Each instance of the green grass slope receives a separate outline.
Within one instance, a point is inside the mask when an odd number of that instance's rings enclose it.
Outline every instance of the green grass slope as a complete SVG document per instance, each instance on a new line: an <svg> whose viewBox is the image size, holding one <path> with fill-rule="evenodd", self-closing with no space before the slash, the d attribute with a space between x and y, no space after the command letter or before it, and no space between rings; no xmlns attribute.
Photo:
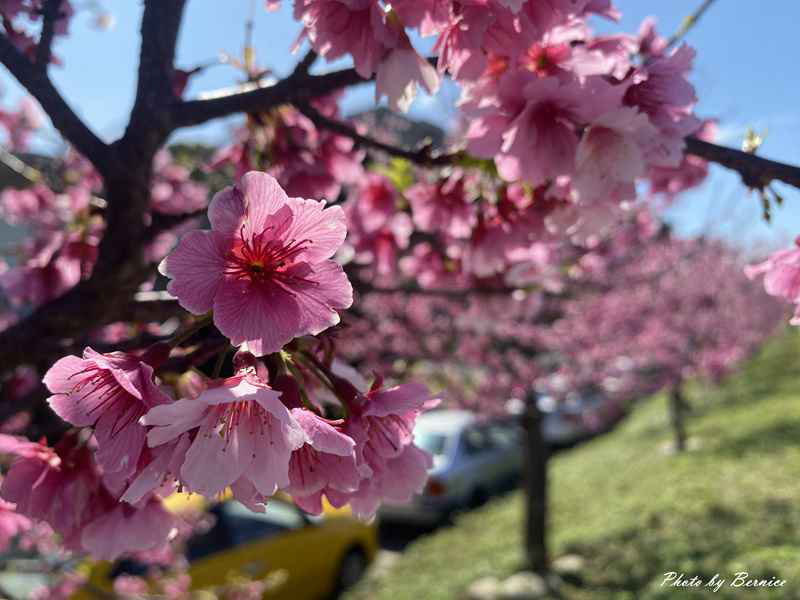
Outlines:
<svg viewBox="0 0 800 600"><path fill-rule="evenodd" d="M772 341L738 373L716 388L693 385L689 397L693 405L688 428L698 447L678 457L664 451L671 439L663 395L639 403L631 417L616 431L553 459L551 471L551 528L553 556L576 553L586 560L580 583L566 584L561 594L569 599L752 598L800 598L800 335L793 331ZM506 576L518 570L521 560L522 497L517 492L460 518L455 525L422 538L410 546L384 578L365 583L348 595L346 600L429 600L462 598L469 583L484 575ZM666 571L676 571L707 580L717 573L729 583L736 572L745 571L762 580L775 576L788 581L783 588L769 590L723 586L718 592L660 587Z"/></svg>

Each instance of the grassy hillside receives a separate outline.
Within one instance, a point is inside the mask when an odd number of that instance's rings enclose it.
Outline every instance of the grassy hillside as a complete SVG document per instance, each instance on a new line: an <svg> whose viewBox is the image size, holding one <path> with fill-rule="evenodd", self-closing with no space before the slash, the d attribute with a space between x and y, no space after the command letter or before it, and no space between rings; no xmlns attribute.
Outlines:
<svg viewBox="0 0 800 600"><path fill-rule="evenodd" d="M678 457L664 451L670 440L664 397L658 396L641 403L627 422L614 432L552 460L552 547L556 556L574 552L587 560L581 583L564 587L563 596L576 599L635 598L800 598L800 335L794 331L773 341L740 372L715 389L694 385L689 397L695 407L689 422L690 435L699 447ZM347 600L429 600L461 598L470 582L484 575L506 576L519 568L522 497L515 493L461 518L456 524L412 544L385 578L352 591ZM764 580L773 576L788 580L785 587L775 590L722 587L719 592L666 589L659 586L666 571L677 571L709 579L716 573L729 580L740 570Z"/></svg>

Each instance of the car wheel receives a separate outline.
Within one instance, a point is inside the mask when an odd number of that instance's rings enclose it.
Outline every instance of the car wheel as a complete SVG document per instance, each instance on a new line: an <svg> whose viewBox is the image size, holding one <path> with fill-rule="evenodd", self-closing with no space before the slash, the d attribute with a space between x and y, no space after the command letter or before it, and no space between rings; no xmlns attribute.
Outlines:
<svg viewBox="0 0 800 600"><path fill-rule="evenodd" d="M481 488L476 488L473 492L469 499L468 504L468 509L474 509L479 507L483 505L487 502L489 498L489 494L485 490Z"/></svg>
<svg viewBox="0 0 800 600"><path fill-rule="evenodd" d="M367 570L368 564L367 558L362 550L357 547L348 551L342 560L339 569L336 589L338 593L348 589L357 583Z"/></svg>

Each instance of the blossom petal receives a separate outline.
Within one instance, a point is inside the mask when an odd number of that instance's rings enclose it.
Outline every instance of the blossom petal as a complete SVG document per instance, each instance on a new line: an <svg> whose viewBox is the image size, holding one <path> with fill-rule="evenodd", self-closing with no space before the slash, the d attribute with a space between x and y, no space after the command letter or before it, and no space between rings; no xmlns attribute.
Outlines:
<svg viewBox="0 0 800 600"><path fill-rule="evenodd" d="M300 282L293 289L297 295L296 300L300 308L301 316L301 330L305 333L315 335L338 323L341 319L335 309L346 309L352 304L353 298L352 286L342 268L339 264L333 261L327 261L313 266L313 272L303 275L308 282Z"/></svg>
<svg viewBox="0 0 800 600"><path fill-rule="evenodd" d="M238 346L247 343L246 348L256 356L262 356L279 350L296 336L301 334L301 322L303 316L297 302L291 295L276 284L266 283L257 286L240 281L227 283L220 290L214 302L214 323L224 335L230 338L232 344Z"/></svg>
<svg viewBox="0 0 800 600"><path fill-rule="evenodd" d="M179 436L189 430L200 425L207 410L207 405L196 400L181 399L174 402L157 406L149 410L139 421L143 425L154 427L147 434L148 445L152 447L160 445Z"/></svg>
<svg viewBox="0 0 800 600"><path fill-rule="evenodd" d="M189 449L180 472L182 480L190 490L208 496L212 496L221 492L229 485L236 481L252 463L254 458L253 437L246 429L246 425L229 429L224 437L220 430L221 426L212 415L205 426L201 428Z"/></svg>
<svg viewBox="0 0 800 600"><path fill-rule="evenodd" d="M396 386L379 392L373 395L365 414L370 416L383 417L390 415L399 415L420 410L427 406L431 398L430 392L425 384L415 383L409 383Z"/></svg>
<svg viewBox="0 0 800 600"><path fill-rule="evenodd" d="M304 260L311 262L317 262L331 258L343 243L347 233L346 216L341 207L337 206L326 207L324 202L299 198L289 198L289 205L293 213L294 217L286 236L291 239L304 240L309 240L308 246L299 256Z"/></svg>
<svg viewBox="0 0 800 600"><path fill-rule="evenodd" d="M61 418L71 424L78 427L91 426L97 419L98 415L92 412L103 400L94 394L90 394L80 400L76 399L72 392L79 380L75 380L75 374L83 371L91 363L76 356L65 356L57 361L47 372L44 377L43 382L54 395L48 398L48 402L53 411Z"/></svg>
<svg viewBox="0 0 800 600"><path fill-rule="evenodd" d="M272 495L280 488L289 486L289 462L292 450L287 446L283 436L279 434L276 428L270 428L269 433L270 437L269 441L261 439L255 446L255 457L246 473L247 477L261 494L268 496Z"/></svg>
<svg viewBox="0 0 800 600"><path fill-rule="evenodd" d="M229 239L215 232L201 231L192 231L184 235L177 247L163 260L158 270L164 275L171 278L167 288L169 292L177 297L181 306L194 314L203 314L212 308L215 296L222 282L225 265L225 255L230 244Z"/></svg>

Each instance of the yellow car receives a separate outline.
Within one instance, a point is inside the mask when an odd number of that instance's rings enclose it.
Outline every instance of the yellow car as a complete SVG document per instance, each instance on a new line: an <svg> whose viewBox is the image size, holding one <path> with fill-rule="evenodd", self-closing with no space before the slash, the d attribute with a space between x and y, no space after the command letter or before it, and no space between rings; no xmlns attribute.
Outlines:
<svg viewBox="0 0 800 600"><path fill-rule="evenodd" d="M332 597L358 580L377 553L377 526L358 521L351 516L348 508L335 509L327 505L321 518L310 517L301 511L287 498L275 498L269 501L265 513L254 513L237 501L228 499L211 507L208 530L189 537L185 548L194 590L218 588L238 579L260 580L267 583L263 598L279 600L314 600ZM115 563L101 562L87 565L88 585L73 596L73 600L91 600L97 598L97 590L110 591L115 577L122 575L144 575L142 566L130 560L120 560ZM175 513L201 510L206 507L202 497L176 494L166 500L167 507Z"/></svg>

